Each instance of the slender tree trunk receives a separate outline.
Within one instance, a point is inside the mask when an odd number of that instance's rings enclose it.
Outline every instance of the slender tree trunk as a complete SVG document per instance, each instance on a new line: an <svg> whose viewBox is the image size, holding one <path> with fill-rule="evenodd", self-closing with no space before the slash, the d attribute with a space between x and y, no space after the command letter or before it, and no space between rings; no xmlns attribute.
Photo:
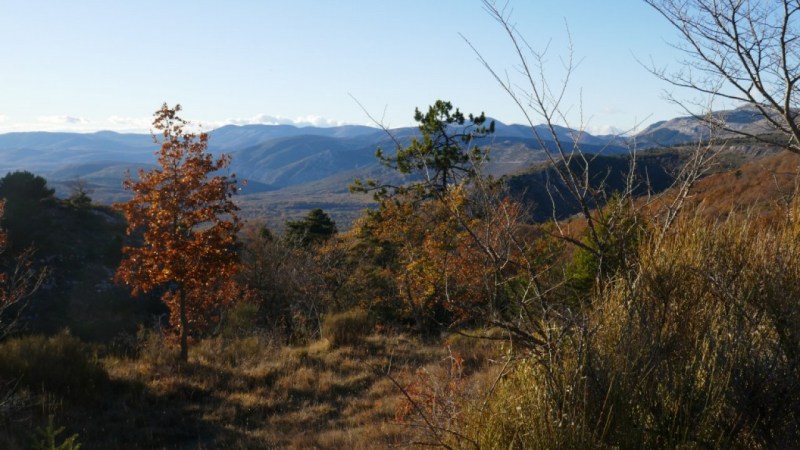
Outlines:
<svg viewBox="0 0 800 450"><path fill-rule="evenodd" d="M188 362L188 323L186 311L185 297L184 290L180 288L179 295L180 321L180 360L184 362Z"/></svg>

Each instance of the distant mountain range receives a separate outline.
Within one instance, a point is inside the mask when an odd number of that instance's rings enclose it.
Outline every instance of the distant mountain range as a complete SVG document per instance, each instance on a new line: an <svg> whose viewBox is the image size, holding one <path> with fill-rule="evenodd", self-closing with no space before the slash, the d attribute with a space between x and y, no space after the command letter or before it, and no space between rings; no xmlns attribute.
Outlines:
<svg viewBox="0 0 800 450"><path fill-rule="evenodd" d="M680 117L669 120L657 122L649 126L635 136L636 145L641 148L666 147L707 140L711 137L722 139L740 136L736 132L754 135L761 135L770 133L775 130L754 106L744 106L731 110L714 111L711 115L714 121L725 124L725 127L734 131L712 130L707 123L694 116Z"/></svg>
<svg viewBox="0 0 800 450"><path fill-rule="evenodd" d="M320 182L324 191L333 187L325 179L339 180L345 173L352 177L383 172L375 157L376 148L381 147L391 153L396 145L382 129L352 125L328 128L298 127L287 125L248 125L244 126L226 126L210 132L209 149L213 154L228 153L234 157L230 170L249 182L248 192L260 192ZM82 178L91 184L108 189L118 187L127 169L134 173L140 168L150 168L156 162L154 153L157 148L151 136L143 134L126 134L104 131L90 134L34 132L0 134L0 172L27 170L44 176L54 183ZM491 149L491 161L486 170L495 175L505 174L544 160L543 148L528 127L496 123L496 133L478 144ZM577 137L586 151L612 154L626 151L624 138L597 137L563 128L556 128L561 140ZM415 127L391 130L393 136L405 145L417 132ZM546 146L554 145L548 131L540 130ZM345 191L347 187L345 183L334 190Z"/></svg>
<svg viewBox="0 0 800 450"><path fill-rule="evenodd" d="M393 182L402 182L398 175L380 165L374 155L379 146L391 154L395 142L381 129L353 125L325 128L284 125L223 126L210 132L209 149L213 154L228 153L233 156L230 171L249 181L242 192L243 197L254 196L244 203L255 203L261 200L289 204L303 203L300 199L325 198L329 203L332 195L344 195L350 182L357 177L374 177ZM27 170L46 177L65 196L68 182L79 178L85 180L94 191L92 197L97 201L106 203L124 199L127 195L120 186L127 170L134 174L140 169L154 168L156 145L148 134L125 134L103 131L92 134L35 132L0 133L0 174L16 170ZM696 118L684 117L653 124L634 137L597 136L557 126L554 131L562 141L571 145L576 140L584 152L607 155L627 153L633 143L640 149L678 145L708 137L707 127ZM504 124L496 121L496 132L489 137L480 140L478 144L490 150L490 161L485 168L486 173L498 176L519 172L547 159L543 148L556 149L550 131L542 126L537 126L534 134L529 126ZM732 125L751 132L767 132L765 121L747 107L715 113ZM404 146L417 134L416 127L391 130L392 135Z"/></svg>

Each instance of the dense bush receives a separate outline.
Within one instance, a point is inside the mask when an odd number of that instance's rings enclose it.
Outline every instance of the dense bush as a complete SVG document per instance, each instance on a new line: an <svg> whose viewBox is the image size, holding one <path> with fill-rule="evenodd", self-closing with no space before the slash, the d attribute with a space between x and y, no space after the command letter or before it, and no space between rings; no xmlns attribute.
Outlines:
<svg viewBox="0 0 800 450"><path fill-rule="evenodd" d="M275 239L266 228L251 230L246 238L242 256L243 264L239 276L242 284L247 287L254 303L258 308L256 325L269 330L276 335L282 335L287 342L301 343L320 337L319 316L324 310L330 295L329 290L322 276L323 270L316 261L314 251L301 247L297 247L283 240ZM240 310L236 315L245 312Z"/></svg>
<svg viewBox="0 0 800 450"><path fill-rule="evenodd" d="M54 190L48 187L45 179L26 171L17 171L6 175L0 179L0 198L5 200L5 214L2 221L2 226L8 231L10 247L17 251L24 249L35 243L38 248L49 247L54 239L47 233L51 231L51 218L47 215L43 205L53 199Z"/></svg>
<svg viewBox="0 0 800 450"><path fill-rule="evenodd" d="M596 239L590 239L589 230L585 230L581 242L583 247L576 247L572 259L566 266L567 287L571 290L571 294L579 299L587 296L598 281L602 283L624 271L635 268L638 262L638 247L646 233L646 221L636 213L625 200L617 196L613 196L599 216L595 225Z"/></svg>
<svg viewBox="0 0 800 450"><path fill-rule="evenodd" d="M617 273L607 281L603 290L593 290L590 304L568 321L551 320L547 325L552 337L537 348L530 347L511 375L501 382L491 402L473 405L460 434L490 448L796 448L800 443L800 430L797 426L800 397L800 315L796 309L800 288L800 224L796 209L788 222L769 227L754 227L750 218L732 218L712 226L699 219L682 221L661 239L645 239L634 252L639 262L636 269Z"/></svg>
<svg viewBox="0 0 800 450"><path fill-rule="evenodd" d="M0 180L0 197L7 199L8 203L15 204L29 202L38 202L52 197L55 191L47 186L47 182L43 177L35 175L27 171L17 171L6 175Z"/></svg>

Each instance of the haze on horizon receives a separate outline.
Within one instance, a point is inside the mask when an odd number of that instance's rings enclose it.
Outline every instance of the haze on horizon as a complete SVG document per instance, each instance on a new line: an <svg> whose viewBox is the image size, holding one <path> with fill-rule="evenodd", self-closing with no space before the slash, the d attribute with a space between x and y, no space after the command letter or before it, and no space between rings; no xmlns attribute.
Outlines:
<svg viewBox="0 0 800 450"><path fill-rule="evenodd" d="M517 67L509 41L478 0L378 2L300 0L292 2L264 1L196 2L120 1L50 2L42 0L6 0L0 20L0 53L6 70L0 71L0 131L96 131L147 132L154 112L163 102L183 104L187 118L209 129L228 124L287 124L325 126L371 123L356 101L390 127L411 126L415 107L423 108L438 99L449 100L465 112L484 113L506 123L524 123L522 115L477 59L461 34L498 70L513 76ZM535 50L548 49L548 79L557 84L563 76L560 59L566 56L567 39L570 35L579 64L573 76L565 108L572 124L583 123L588 131L599 134L628 129L684 114L680 108L662 99L665 85L647 72L637 60L663 65L674 63L680 55L668 44L675 36L663 19L642 1L600 2L585 0L510 1L513 22Z"/></svg>

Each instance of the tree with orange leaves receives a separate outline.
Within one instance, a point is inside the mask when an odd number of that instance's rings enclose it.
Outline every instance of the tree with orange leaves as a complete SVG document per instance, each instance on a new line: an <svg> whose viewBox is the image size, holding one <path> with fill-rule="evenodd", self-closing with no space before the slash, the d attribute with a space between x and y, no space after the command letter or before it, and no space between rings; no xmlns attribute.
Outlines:
<svg viewBox="0 0 800 450"><path fill-rule="evenodd" d="M164 289L162 299L169 309L171 324L176 327L180 340L181 360L187 361L189 339L218 319L220 308L231 301L232 276L238 271L237 234L241 226L232 197L237 191L235 175L211 175L229 166L231 156L223 155L216 159L207 151L208 137L206 133L195 134L184 130L188 123L179 117L180 105L171 108L165 103L154 115L153 127L161 132L161 140L154 134L154 142L161 147L156 153L160 167L147 172L140 170L138 180L127 177L123 187L133 192L133 199L118 205L128 220L128 235L143 229L143 246L124 246L124 258L116 274L116 279L130 286L134 295Z"/></svg>
<svg viewBox="0 0 800 450"><path fill-rule="evenodd" d="M365 241L380 249L384 269L394 281L394 291L385 302L398 305L392 309L403 319L413 319L419 331L434 332L441 326L474 319L490 320L511 314L511 299L517 296L518 273L522 272L525 243L517 238L524 214L521 205L506 197L495 182L481 175L481 167L488 157L488 152L475 145L477 140L494 133L494 122L487 123L484 114L466 116L448 102L440 100L428 108L426 115L416 110L415 119L419 124L420 137L412 139L410 145L403 147L397 138L395 155L387 156L378 149L377 156L382 163L405 175L412 175L414 181L402 186L385 185L373 180L356 180L350 189L356 192L373 192L380 205L366 220L356 224L356 229Z"/></svg>

